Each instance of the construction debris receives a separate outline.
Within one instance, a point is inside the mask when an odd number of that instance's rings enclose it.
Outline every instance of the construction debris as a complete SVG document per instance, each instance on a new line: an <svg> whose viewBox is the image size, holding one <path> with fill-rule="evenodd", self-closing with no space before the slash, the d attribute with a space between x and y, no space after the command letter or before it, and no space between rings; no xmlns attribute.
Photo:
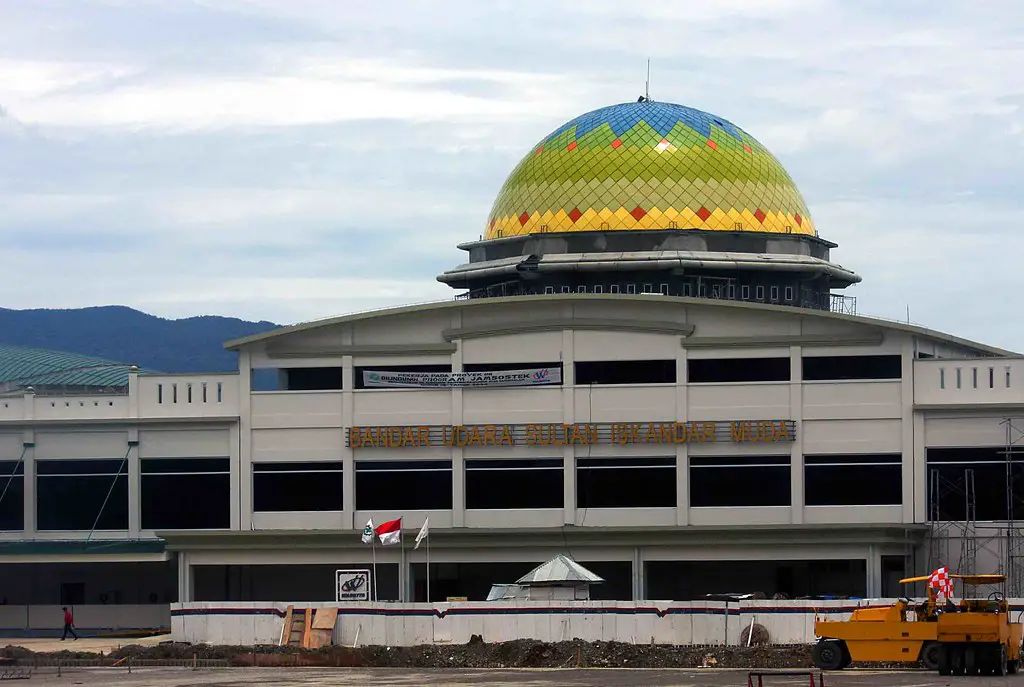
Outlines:
<svg viewBox="0 0 1024 687"><path fill-rule="evenodd" d="M206 659L226 660L237 666L308 666L442 668L596 667L677 668L748 668L753 669L812 668L810 645L733 647L729 646L682 646L639 644L612 642L584 642L579 640L551 643L529 640L489 643L476 638L467 644L426 645L411 647L367 646L357 647L326 646L316 649L305 649L300 646L276 645L248 647L196 645L174 642L151 645L127 645L107 655L65 651L45 654L36 654L20 647L9 646L0 651L0 656L18 659L19 664L31 665L34 658L77 660L104 658L112 662L131 656L133 660ZM906 664L863 664L873 668L906 667ZM318 622L313 620L313 631L326 632L317 628Z"/></svg>

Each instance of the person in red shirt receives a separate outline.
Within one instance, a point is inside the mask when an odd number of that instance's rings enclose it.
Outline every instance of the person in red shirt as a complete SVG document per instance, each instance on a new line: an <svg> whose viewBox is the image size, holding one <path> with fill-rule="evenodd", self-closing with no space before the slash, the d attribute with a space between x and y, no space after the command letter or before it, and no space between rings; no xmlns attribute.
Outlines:
<svg viewBox="0 0 1024 687"><path fill-rule="evenodd" d="M63 607L64 615L64 619L63 634L61 640L62 642L66 639L69 631L75 640L79 638L73 627L74 623L72 612L67 607Z"/></svg>

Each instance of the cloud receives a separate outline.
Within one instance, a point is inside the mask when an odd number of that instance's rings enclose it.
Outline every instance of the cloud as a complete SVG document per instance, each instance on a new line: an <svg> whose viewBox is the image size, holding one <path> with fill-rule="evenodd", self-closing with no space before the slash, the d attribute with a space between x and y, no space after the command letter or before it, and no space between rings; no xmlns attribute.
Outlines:
<svg viewBox="0 0 1024 687"><path fill-rule="evenodd" d="M14 3L0 25L0 231L6 254L7 307L67 306L121 302L168 316L211 312L287 322L369 307L451 296L434 275L465 260L454 244L478 236L499 185L528 148L560 123L592 108L635 99L643 90L648 56L652 58L651 95L718 113L740 124L776 154L800 186L822 235L841 244L833 257L866 278L852 289L861 311L911 319L1004 346L1024 349L1024 332L986 292L1014 293L1017 255L1024 247L1014 228L1024 209L1024 82L1018 74L1024 55L1024 9L1010 0L888 3L881 0L726 0L710 3L539 2L437 3L417 0L389 3L323 0L54 0L48 3Z"/></svg>

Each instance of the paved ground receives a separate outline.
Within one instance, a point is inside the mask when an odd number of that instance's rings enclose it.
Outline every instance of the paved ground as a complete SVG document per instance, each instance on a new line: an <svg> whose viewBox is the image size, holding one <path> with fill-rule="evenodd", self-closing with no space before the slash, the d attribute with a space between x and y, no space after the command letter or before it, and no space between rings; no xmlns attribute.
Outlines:
<svg viewBox="0 0 1024 687"><path fill-rule="evenodd" d="M168 635L158 635L153 637L137 638L84 638L77 640L70 639L62 641L58 638L0 638L0 646L10 645L23 647L35 652L54 652L64 650L86 652L101 652L108 653L123 646L132 644L147 645L155 645L168 639Z"/></svg>
<svg viewBox="0 0 1024 687"><path fill-rule="evenodd" d="M96 669L77 669L65 672L58 678L54 670L38 671L31 680L14 684L63 686L70 685L125 687L195 687L206 686L229 687L362 687L368 685L386 685L390 687L463 687L467 686L512 687L739 687L747 685L747 671L718 669L700 670L630 669L561 670L557 669L488 670L320 669L219 669L193 671L189 669L135 668L130 675L126 670ZM893 672L848 670L840 673L826 673L825 684L829 687L946 687L951 685L973 687L993 687L997 685L1024 685L1024 674L1005 677L944 678L924 672ZM781 677L765 678L764 687L807 687L809 678Z"/></svg>

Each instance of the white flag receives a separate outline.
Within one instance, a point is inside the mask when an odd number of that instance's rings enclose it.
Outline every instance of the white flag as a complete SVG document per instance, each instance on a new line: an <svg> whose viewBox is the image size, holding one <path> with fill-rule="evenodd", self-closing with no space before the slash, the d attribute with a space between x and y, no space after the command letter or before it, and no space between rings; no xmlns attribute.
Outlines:
<svg viewBox="0 0 1024 687"><path fill-rule="evenodd" d="M374 535L374 527L371 518L368 522L362 533L361 539L362 543L367 544L372 544Z"/></svg>
<svg viewBox="0 0 1024 687"><path fill-rule="evenodd" d="M421 528L415 539L415 543L414 550L418 548L422 540L428 536L429 532L429 517L428 517Z"/></svg>

